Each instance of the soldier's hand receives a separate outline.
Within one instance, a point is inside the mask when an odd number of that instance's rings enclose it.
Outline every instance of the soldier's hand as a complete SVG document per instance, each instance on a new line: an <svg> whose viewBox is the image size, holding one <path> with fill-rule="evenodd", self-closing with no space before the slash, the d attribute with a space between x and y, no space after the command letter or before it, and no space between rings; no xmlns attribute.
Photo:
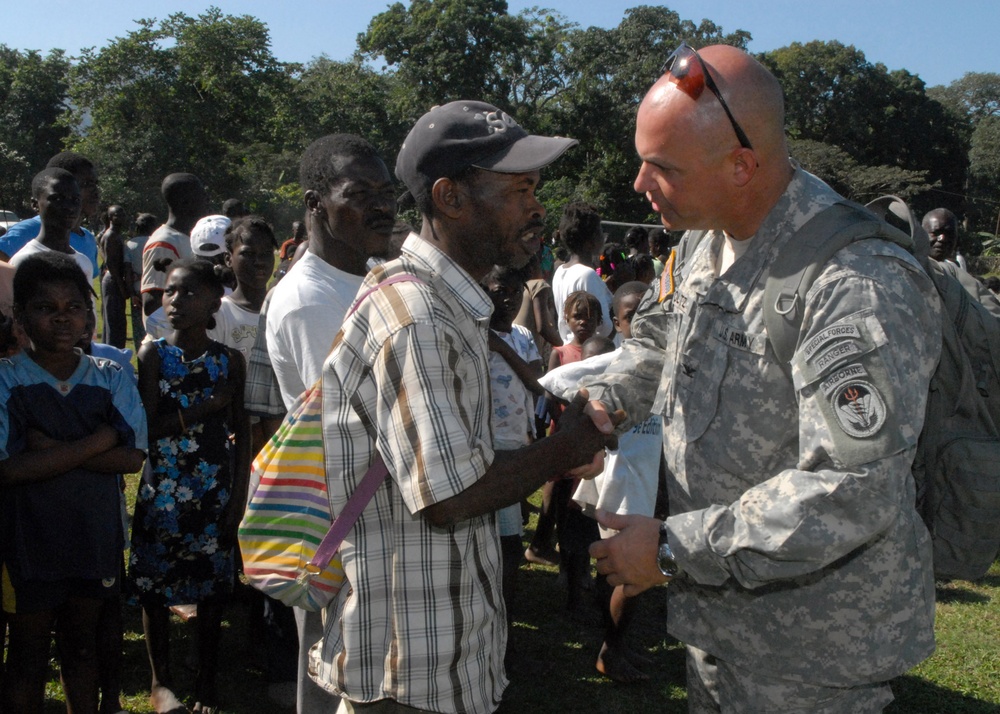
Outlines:
<svg viewBox="0 0 1000 714"><path fill-rule="evenodd" d="M559 423L559 431L573 433L573 442L579 450L589 456L599 451L603 453L604 447L617 448L617 438L613 435L614 427L625 419L625 413L620 410L609 414L605 409L602 419L596 420L587 413L588 405L588 390L580 389L564 410Z"/></svg>
<svg viewBox="0 0 1000 714"><path fill-rule="evenodd" d="M668 580L661 572L657 563L657 555L659 544L659 531L661 523L658 519L638 515L622 516L598 509L597 520L603 527L619 531L615 536L595 542L590 547L590 555L595 558L598 572L607 576L608 583L613 586L624 585L624 595L631 597Z"/></svg>
<svg viewBox="0 0 1000 714"><path fill-rule="evenodd" d="M595 400L591 400L587 402L583 412L590 417L596 427L604 433L611 433L614 427L624 419L624 412L618 411L613 414L620 414L621 418L615 420L612 414L608 412L606 407L602 402ZM577 393L587 395L586 390L581 390Z"/></svg>

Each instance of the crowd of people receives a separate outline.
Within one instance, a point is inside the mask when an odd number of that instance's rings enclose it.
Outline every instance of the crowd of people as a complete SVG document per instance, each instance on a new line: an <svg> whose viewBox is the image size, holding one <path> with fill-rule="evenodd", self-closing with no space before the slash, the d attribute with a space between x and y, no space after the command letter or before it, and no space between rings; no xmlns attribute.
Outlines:
<svg viewBox="0 0 1000 714"><path fill-rule="evenodd" d="M810 292L793 361L778 360L765 331L763 296L769 268L811 218L844 199L788 158L781 89L771 73L739 49L680 45L637 109L635 144L641 164L635 183L665 228L633 227L620 242L607 240L598 207L576 201L565 206L551 242L543 235L545 210L535 195L543 169L575 146L573 139L532 135L497 107L468 99L435 107L416 122L395 159L403 198L383 158L362 136L325 135L306 147L299 166L305 213L280 245L271 224L232 198L215 214L199 177L172 172L161 182L167 221L110 204L92 232L81 224L100 213L97 171L73 151L59 154L31 182L36 216L0 235L0 309L5 319L0 364L0 548L3 610L8 638L0 711L41 713L53 632L68 712L121 713L122 599L142 609L152 708L160 713L220 711L216 678L222 622L239 580L238 526L250 493L250 462L303 391L318 383L324 392L323 446L330 505L339 513L370 464L380 456L390 473L339 550L348 585L322 614L289 607L258 594L254 605L275 677L294 681L297 714L409 712L486 713L497 710L522 654L507 645L522 561L560 566L568 611L585 619L591 591L604 625L596 670L624 685L656 677L629 639L638 592L668 582L668 630L686 645L688 702L691 712L877 712L893 699L888 683L933 652L934 591L928 533L917 513L910 470L940 345L937 293L911 254L882 240L856 241L829 259ZM180 691L171 670L171 613L198 623L194 691ZM939 208L924 218L934 259L959 263L955 214ZM682 265L671 246L681 231L706 232ZM528 496L542 489L541 508L530 544L523 541ZM396 221L399 204L416 206L421 222L415 229ZM125 504L123 475L141 472L136 501ZM100 277L101 340L92 292ZM870 407L862 419L852 410L861 393Z"/></svg>

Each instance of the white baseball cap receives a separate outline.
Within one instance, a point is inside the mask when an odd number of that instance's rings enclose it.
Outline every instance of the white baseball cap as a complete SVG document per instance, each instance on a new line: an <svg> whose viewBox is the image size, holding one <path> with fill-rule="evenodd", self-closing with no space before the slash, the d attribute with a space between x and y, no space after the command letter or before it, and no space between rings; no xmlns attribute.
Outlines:
<svg viewBox="0 0 1000 714"><path fill-rule="evenodd" d="M225 232L231 224L231 220L224 215L210 215L200 219L191 230L190 241L192 252L197 257L212 258L225 252Z"/></svg>

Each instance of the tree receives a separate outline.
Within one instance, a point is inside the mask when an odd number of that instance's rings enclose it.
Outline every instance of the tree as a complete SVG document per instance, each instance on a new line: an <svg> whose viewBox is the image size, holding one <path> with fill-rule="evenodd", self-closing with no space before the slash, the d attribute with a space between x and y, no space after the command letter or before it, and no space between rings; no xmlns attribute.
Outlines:
<svg viewBox="0 0 1000 714"><path fill-rule="evenodd" d="M936 87L929 91L958 121L968 139L968 179L966 187L966 202L963 206L965 216L973 233L995 233L1000 225L998 214L1000 207L1000 168L997 157L1000 148L1000 73L967 73L946 87Z"/></svg>
<svg viewBox="0 0 1000 714"><path fill-rule="evenodd" d="M323 56L311 61L303 70L297 89L299 110L301 114L300 126L303 133L303 145L321 136L334 133L353 133L370 140L390 166L412 123L405 115L404 106L407 102L401 95L398 78L392 73L378 73L358 59L346 62L337 62Z"/></svg>
<svg viewBox="0 0 1000 714"><path fill-rule="evenodd" d="M575 49L571 42L578 27L556 12L535 8L510 16L505 0L416 0L407 8L398 2L372 20L366 32L360 36L357 60L383 58L387 64L392 87L387 103L388 111L401 120L403 131L388 154L393 155L412 123L432 106L463 98L487 101L512 114L525 127L534 133L567 134L558 104L571 88L571 74L566 68ZM601 187L580 174L575 181L549 181L539 194L550 209L556 209L572 197L604 199ZM546 170L547 181L553 174Z"/></svg>
<svg viewBox="0 0 1000 714"><path fill-rule="evenodd" d="M38 51L19 52L0 43L0 207L25 213L29 210L30 181L34 173L41 170L50 157L63 150L63 143L70 133L67 127L61 125L60 119L67 110L65 99L68 85L69 62L61 50L53 50L43 57Z"/></svg>
<svg viewBox="0 0 1000 714"><path fill-rule="evenodd" d="M855 163L842 165L836 174L846 178L850 171L856 195L868 194L868 187L893 186L913 198L919 211L943 205L959 211L966 167L966 149L961 124L938 103L927 96L922 80L904 70L889 72L884 65L869 63L859 49L836 42L813 41L805 44L797 43L758 56L762 63L772 71L781 83L786 99L786 128L791 139L823 143L840 149ZM915 182L907 186L907 176Z"/></svg>
<svg viewBox="0 0 1000 714"><path fill-rule="evenodd" d="M73 122L80 135L77 144L81 151L97 161L102 173L102 185L106 194L134 209L153 210L162 205L158 189L163 176L174 171L190 171L203 178L216 200L241 194L245 187L240 169L250 148L265 144L283 151L287 134L278 105L292 95L292 70L272 57L267 26L250 16L227 16L214 6L195 19L179 12L159 23L151 19L138 20L139 28L99 50L85 49L75 70L71 94L75 108Z"/></svg>
<svg viewBox="0 0 1000 714"><path fill-rule="evenodd" d="M992 115L984 115L978 122L972 135L970 153L969 189L970 203L968 212L972 230L987 231L997 234L997 227L1000 223L998 216L1000 209L1000 116Z"/></svg>
<svg viewBox="0 0 1000 714"><path fill-rule="evenodd" d="M372 19L366 31L358 37L359 56L371 59L382 57L396 72L401 86L406 88L406 111L415 119L435 105L458 99L480 99L512 112L512 76L518 74L509 72L511 60L528 47L529 22L526 18L508 14L506 0L413 0L407 8L398 2Z"/></svg>
<svg viewBox="0 0 1000 714"><path fill-rule="evenodd" d="M953 107L961 116L967 117L974 126L983 118L1000 115L1000 73L974 73L970 72L946 87L935 87L928 91L932 96L943 104Z"/></svg>
<svg viewBox="0 0 1000 714"><path fill-rule="evenodd" d="M897 195L908 201L930 190L931 186L926 183L926 171L912 171L889 165L867 166L858 163L841 148L821 142L805 139L790 139L789 144L790 155L805 169L821 178L843 196L863 204L887 194Z"/></svg>

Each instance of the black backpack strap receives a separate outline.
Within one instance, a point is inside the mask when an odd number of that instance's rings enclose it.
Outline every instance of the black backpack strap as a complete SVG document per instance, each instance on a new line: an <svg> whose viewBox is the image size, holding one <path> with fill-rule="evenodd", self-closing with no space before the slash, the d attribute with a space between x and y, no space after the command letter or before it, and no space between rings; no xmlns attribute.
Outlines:
<svg viewBox="0 0 1000 714"><path fill-rule="evenodd" d="M888 224L866 208L853 202L843 201L828 207L807 221L782 248L772 263L766 281L763 302L764 325L774 352L783 365L789 364L796 349L804 313L806 295L823 268L835 254L855 241L875 238L895 243L912 253L914 244L911 237Z"/></svg>

